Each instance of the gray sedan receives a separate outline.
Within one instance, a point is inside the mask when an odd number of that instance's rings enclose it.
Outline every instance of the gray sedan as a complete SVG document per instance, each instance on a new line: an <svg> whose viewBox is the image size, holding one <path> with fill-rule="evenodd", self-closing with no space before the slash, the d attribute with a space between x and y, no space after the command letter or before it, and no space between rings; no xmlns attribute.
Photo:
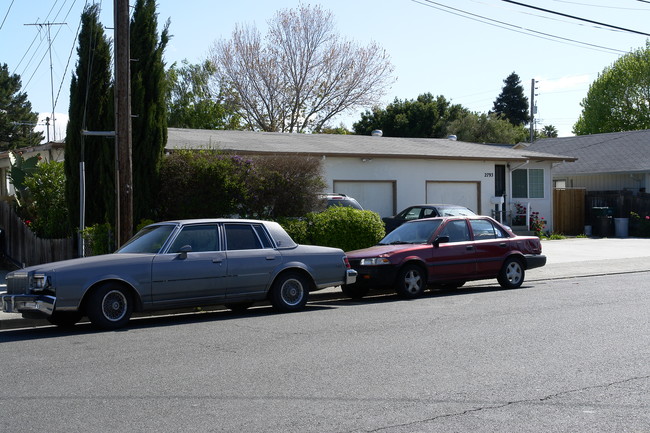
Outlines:
<svg viewBox="0 0 650 433"><path fill-rule="evenodd" d="M278 223L266 221L227 219L205 219L162 222L147 226L116 252L112 254L69 260L34 266L9 273L6 278L8 292L0 294L4 312L20 312L26 317L46 317L51 323L62 326L73 325L86 315L95 326L104 329L114 329L126 325L134 311L141 311L222 304L234 310L244 310L257 301L268 299L276 310L287 312L302 309L306 304L309 292L332 286L355 283L356 271L352 270L343 251L335 248L296 244Z"/></svg>

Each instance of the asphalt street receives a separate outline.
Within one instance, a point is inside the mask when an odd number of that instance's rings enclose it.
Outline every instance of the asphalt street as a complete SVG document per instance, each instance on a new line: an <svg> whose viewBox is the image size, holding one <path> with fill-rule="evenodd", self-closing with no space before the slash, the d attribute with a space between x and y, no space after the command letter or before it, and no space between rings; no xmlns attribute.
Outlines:
<svg viewBox="0 0 650 433"><path fill-rule="evenodd" d="M570 238L561 240L547 240L542 242L543 252L547 257L547 262L546 266L528 271L526 275L527 282L590 276L607 275L650 271L650 239L640 238ZM42 326L50 326L46 320L25 319L19 314L12 314L0 312L0 330ZM318 301L340 298L342 294L337 286L310 294L310 299ZM4 279L6 271L0 271L0 291L4 290ZM473 282L466 285L480 284L484 286L485 282ZM162 312L166 315L171 312Z"/></svg>

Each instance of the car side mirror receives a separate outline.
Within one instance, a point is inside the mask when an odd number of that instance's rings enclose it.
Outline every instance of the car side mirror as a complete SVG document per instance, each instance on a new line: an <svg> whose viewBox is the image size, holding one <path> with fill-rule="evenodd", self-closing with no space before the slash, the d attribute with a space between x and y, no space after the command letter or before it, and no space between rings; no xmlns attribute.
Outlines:
<svg viewBox="0 0 650 433"><path fill-rule="evenodd" d="M178 257L183 260L187 258L187 254L188 252L192 252L192 248L191 245L183 245L179 250L179 255Z"/></svg>
<svg viewBox="0 0 650 433"><path fill-rule="evenodd" d="M433 242L434 247L438 247L440 243L448 243L450 240L449 236L438 236Z"/></svg>

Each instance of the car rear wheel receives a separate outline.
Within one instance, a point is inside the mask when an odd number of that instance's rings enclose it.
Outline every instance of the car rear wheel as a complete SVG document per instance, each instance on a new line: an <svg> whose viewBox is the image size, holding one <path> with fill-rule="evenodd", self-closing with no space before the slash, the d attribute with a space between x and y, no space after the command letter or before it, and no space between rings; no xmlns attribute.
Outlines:
<svg viewBox="0 0 650 433"><path fill-rule="evenodd" d="M524 267L520 259L515 258L510 258L505 261L501 270L497 278L501 287L508 289L515 289L520 287L524 281L525 273Z"/></svg>
<svg viewBox="0 0 650 433"><path fill-rule="evenodd" d="M412 299L421 296L426 287L426 275L421 267L416 265L405 265L400 271L398 275L396 289L399 296L406 299Z"/></svg>
<svg viewBox="0 0 650 433"><path fill-rule="evenodd" d="M61 327L71 327L80 321L83 316L79 311L66 312L54 311L54 313L46 319L53 325Z"/></svg>
<svg viewBox="0 0 650 433"><path fill-rule="evenodd" d="M133 302L131 294L123 287L116 284L105 284L97 289L91 294L87 304L87 315L91 322L96 326L102 329L116 329L125 326L130 319L133 308Z"/></svg>
<svg viewBox="0 0 650 433"><path fill-rule="evenodd" d="M277 310L283 312L288 312L300 310L305 306L308 298L309 282L307 278L300 274L295 272L289 272L279 276L273 284L270 296L270 300L273 307Z"/></svg>
<svg viewBox="0 0 650 433"><path fill-rule="evenodd" d="M353 284L343 285L342 284L341 289L344 295L352 299L360 299L366 296L369 291L369 287L365 286L362 286L357 283Z"/></svg>

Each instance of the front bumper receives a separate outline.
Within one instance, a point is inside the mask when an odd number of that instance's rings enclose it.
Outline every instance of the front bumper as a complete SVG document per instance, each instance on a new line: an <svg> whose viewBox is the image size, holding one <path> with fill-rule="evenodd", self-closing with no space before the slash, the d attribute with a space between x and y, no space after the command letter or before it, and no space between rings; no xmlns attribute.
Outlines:
<svg viewBox="0 0 650 433"><path fill-rule="evenodd" d="M362 266L357 268L358 275L356 283L360 286L375 288L392 287L396 281L397 273L397 267L393 265L382 265L378 266Z"/></svg>
<svg viewBox="0 0 650 433"><path fill-rule="evenodd" d="M525 255L526 263L526 269L531 269L541 267L545 265L547 259L545 255L540 254L538 255Z"/></svg>
<svg viewBox="0 0 650 433"><path fill-rule="evenodd" d="M9 313L39 313L46 317L51 315L54 310L56 299L54 296L44 295L11 295L3 293L0 295L0 299L2 303L2 311Z"/></svg>

